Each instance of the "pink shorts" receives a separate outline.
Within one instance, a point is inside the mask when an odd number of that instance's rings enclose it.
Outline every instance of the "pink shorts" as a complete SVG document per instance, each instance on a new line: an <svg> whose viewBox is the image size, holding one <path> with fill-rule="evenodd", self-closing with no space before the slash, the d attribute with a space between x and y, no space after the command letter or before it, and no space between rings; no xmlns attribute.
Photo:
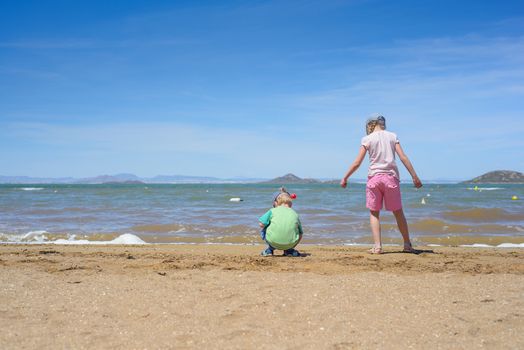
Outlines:
<svg viewBox="0 0 524 350"><path fill-rule="evenodd" d="M366 189L366 207L373 211L381 211L384 201L385 205L385 209L389 211L396 211L402 209L401 197L399 180L394 176L387 174L378 174L368 178Z"/></svg>

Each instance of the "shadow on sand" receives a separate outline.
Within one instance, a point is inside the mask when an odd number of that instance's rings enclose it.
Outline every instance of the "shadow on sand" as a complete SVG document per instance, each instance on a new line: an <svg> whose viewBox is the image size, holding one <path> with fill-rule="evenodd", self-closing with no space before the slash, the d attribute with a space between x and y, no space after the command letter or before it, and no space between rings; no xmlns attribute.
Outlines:
<svg viewBox="0 0 524 350"><path fill-rule="evenodd" d="M429 249L414 249L414 251L412 252L404 252L403 250L395 251L389 251L391 252L386 251L381 254L412 254L416 255L423 254L436 254L433 250Z"/></svg>

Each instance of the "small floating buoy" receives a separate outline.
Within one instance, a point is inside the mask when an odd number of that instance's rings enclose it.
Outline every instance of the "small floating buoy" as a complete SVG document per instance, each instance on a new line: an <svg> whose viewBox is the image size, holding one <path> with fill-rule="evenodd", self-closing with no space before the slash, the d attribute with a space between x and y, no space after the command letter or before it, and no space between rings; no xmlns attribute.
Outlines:
<svg viewBox="0 0 524 350"><path fill-rule="evenodd" d="M230 201L231 202L239 202L243 201L242 199L238 197L233 197L235 198L231 198Z"/></svg>
<svg viewBox="0 0 524 350"><path fill-rule="evenodd" d="M293 193L290 195L291 199L296 199L297 197L296 193Z"/></svg>
<svg viewBox="0 0 524 350"><path fill-rule="evenodd" d="M478 191L479 189L478 185L477 187L476 185L474 188L474 191Z"/></svg>
<svg viewBox="0 0 524 350"><path fill-rule="evenodd" d="M421 204L423 205L427 204L426 203L425 199L423 198L422 197Z"/></svg>
<svg viewBox="0 0 524 350"><path fill-rule="evenodd" d="M511 200L512 199L513 200L518 200L519 199L516 195L512 196Z"/></svg>

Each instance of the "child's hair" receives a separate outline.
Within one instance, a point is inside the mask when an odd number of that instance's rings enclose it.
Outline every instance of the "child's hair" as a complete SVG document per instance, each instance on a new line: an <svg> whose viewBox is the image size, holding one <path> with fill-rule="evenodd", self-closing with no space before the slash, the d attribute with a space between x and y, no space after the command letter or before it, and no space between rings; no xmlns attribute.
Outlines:
<svg viewBox="0 0 524 350"><path fill-rule="evenodd" d="M380 125L384 130L386 126L386 121L384 117L378 113L373 115L369 118L368 119L366 123L366 134L368 135L372 133L377 125Z"/></svg>
<svg viewBox="0 0 524 350"><path fill-rule="evenodd" d="M287 191L285 187L282 186L279 190L278 192L274 193L273 207L275 207L279 205L281 205L277 203L277 201L278 197L282 194L284 193L290 196L291 196L288 191Z"/></svg>
<svg viewBox="0 0 524 350"><path fill-rule="evenodd" d="M366 126L366 134L368 135L372 133L378 123L375 119L374 121L370 121Z"/></svg>
<svg viewBox="0 0 524 350"><path fill-rule="evenodd" d="M277 204L277 206L279 206L283 204L290 205L292 205L292 200L289 194L284 192L277 196L276 200Z"/></svg>

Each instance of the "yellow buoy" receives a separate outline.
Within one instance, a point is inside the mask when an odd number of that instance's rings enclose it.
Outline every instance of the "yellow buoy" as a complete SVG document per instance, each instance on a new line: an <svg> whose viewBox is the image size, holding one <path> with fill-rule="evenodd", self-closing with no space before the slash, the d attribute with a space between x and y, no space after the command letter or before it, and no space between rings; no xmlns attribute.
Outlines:
<svg viewBox="0 0 524 350"><path fill-rule="evenodd" d="M479 190L478 186L475 186L474 189L474 191L478 191Z"/></svg>
<svg viewBox="0 0 524 350"><path fill-rule="evenodd" d="M518 200L519 199L515 194L513 197L512 195L512 200Z"/></svg>

